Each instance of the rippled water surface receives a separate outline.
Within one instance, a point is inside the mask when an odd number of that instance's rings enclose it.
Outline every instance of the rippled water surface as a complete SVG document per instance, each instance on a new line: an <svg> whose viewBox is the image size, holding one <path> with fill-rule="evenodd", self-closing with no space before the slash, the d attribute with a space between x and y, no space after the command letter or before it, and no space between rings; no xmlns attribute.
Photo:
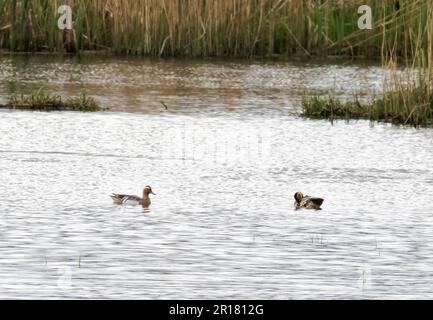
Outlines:
<svg viewBox="0 0 433 320"><path fill-rule="evenodd" d="M102 59L73 60L49 57L15 58L2 57L0 61L0 95L4 96L18 89L29 91L42 86L63 96L78 94L83 88L111 111L96 113L0 111L0 298L230 298L261 299L433 298L433 168L433 130L397 127L383 124L370 125L368 121L329 123L298 118L299 102L305 94L323 94L330 92L344 98L356 93L367 98L380 91L385 72L376 66L346 64L241 62ZM115 192L138 194L147 183L156 192L149 210L132 206L122 207L112 204L109 194ZM293 211L293 194L297 191L324 197L323 211Z"/></svg>

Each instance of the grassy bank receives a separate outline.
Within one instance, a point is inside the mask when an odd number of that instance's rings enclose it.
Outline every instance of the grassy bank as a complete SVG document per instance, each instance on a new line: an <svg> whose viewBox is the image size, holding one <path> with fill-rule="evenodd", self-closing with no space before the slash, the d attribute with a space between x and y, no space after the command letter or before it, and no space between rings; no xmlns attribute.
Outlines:
<svg viewBox="0 0 433 320"><path fill-rule="evenodd" d="M193 57L216 56L247 57L254 55L267 57L275 55L291 56L296 55L306 56L347 55L369 57L392 55L407 58L413 57L416 53L413 44L420 38L425 38L418 26L419 22L427 21L426 6L431 0L381 1L373 0L223 0L210 1L194 0L69 0L61 1L39 0L0 0L0 48L11 51L71 51L108 49L118 53L157 56L184 56ZM57 7L62 4L69 4L73 10L74 32L60 32L57 27ZM374 25L372 30L359 30L357 26L358 15L357 8L364 4L371 5Z"/></svg>
<svg viewBox="0 0 433 320"><path fill-rule="evenodd" d="M3 105L0 103L0 108L3 108L19 110L46 111L85 111L83 112L100 111L102 109L95 100L89 97L85 93L81 93L79 97L71 98L64 100L59 96L48 94L41 89L29 95L14 95L9 97L7 103Z"/></svg>

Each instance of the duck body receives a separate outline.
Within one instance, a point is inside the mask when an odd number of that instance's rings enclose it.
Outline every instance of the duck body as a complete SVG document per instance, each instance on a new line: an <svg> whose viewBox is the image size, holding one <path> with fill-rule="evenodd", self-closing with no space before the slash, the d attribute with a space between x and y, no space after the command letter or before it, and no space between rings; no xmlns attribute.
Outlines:
<svg viewBox="0 0 433 320"><path fill-rule="evenodd" d="M307 196L306 194L305 196L300 192L296 192L294 196L295 200L295 204L294 202L295 209L302 209L300 208L310 209L321 210L320 206L321 206L324 200L323 198Z"/></svg>
<svg viewBox="0 0 433 320"><path fill-rule="evenodd" d="M113 193L111 196L112 199L115 204L130 205L143 205L143 198L141 198L135 195L129 195L117 194ZM150 197L148 200L149 203L146 205L150 205Z"/></svg>
<svg viewBox="0 0 433 320"><path fill-rule="evenodd" d="M153 194L152 190L150 186L146 186L143 191L143 197L141 197L134 195L119 194L113 193L111 196L112 200L113 198L113 203L123 205L140 205L146 208L150 206L151 202L149 195L150 193Z"/></svg>

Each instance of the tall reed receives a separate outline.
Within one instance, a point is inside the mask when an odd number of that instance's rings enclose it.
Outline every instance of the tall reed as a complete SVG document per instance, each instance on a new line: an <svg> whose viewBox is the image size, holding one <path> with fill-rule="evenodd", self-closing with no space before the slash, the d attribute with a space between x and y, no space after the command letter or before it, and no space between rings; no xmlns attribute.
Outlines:
<svg viewBox="0 0 433 320"><path fill-rule="evenodd" d="M0 48L13 51L64 51L64 35L57 27L57 7L62 4L68 4L73 8L74 37L78 50L110 49L118 53L158 56L230 56L243 57L255 55L263 56L282 55L286 56L299 55L346 55L372 57L396 55L405 58L411 58L416 54L415 47L419 37L425 38L418 27L419 23L427 23L427 12L423 9L431 0L383 0L217 0L213 1L193 0L42 0L0 0ZM357 8L362 4L370 5L373 13L374 30L357 30Z"/></svg>

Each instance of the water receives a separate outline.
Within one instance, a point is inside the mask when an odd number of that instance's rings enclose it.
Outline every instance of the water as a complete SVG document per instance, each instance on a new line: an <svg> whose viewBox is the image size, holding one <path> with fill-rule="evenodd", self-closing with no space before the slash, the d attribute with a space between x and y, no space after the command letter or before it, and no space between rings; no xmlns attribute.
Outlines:
<svg viewBox="0 0 433 320"><path fill-rule="evenodd" d="M302 95L332 91L343 98L356 91L367 97L380 88L385 72L376 66L360 65L203 61L154 61L91 59L85 62L39 57L29 59L17 57L0 59L0 93L4 95L17 87L27 90L44 86L63 95L75 94L83 87L111 111L98 113L0 111L0 298L133 298L276 299L433 298L431 283L433 279L433 205L432 201L433 183L433 131L359 121L350 123L306 120L296 116ZM148 183L155 191L149 211L139 207L113 205L108 195L113 192L139 194ZM323 211L293 211L293 194L297 191L324 197ZM169 110L164 109L159 101L166 103Z"/></svg>

